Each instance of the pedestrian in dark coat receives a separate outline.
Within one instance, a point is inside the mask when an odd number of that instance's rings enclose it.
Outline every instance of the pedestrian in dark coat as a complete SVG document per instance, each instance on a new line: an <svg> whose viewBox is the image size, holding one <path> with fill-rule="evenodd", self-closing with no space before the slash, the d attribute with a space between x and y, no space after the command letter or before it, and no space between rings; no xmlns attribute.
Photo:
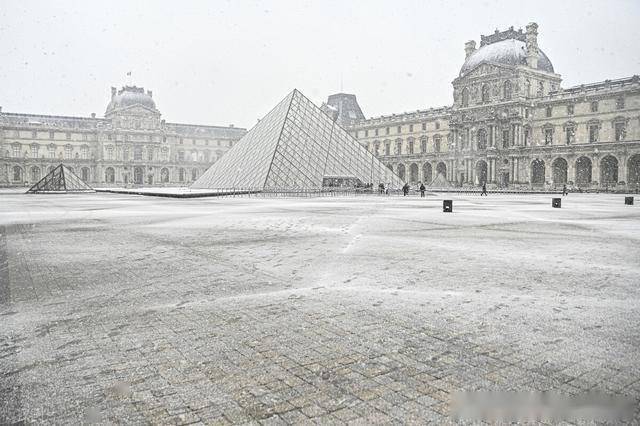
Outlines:
<svg viewBox="0 0 640 426"><path fill-rule="evenodd" d="M483 195L488 196L487 190L486 187L486 182L483 182L481 196Z"/></svg>
<svg viewBox="0 0 640 426"><path fill-rule="evenodd" d="M420 189L421 197L425 197L425 192L426 188L424 184L422 183L421 182Z"/></svg>
<svg viewBox="0 0 640 426"><path fill-rule="evenodd" d="M403 195L406 196L408 195L409 191L409 186L407 182L403 187Z"/></svg>
<svg viewBox="0 0 640 426"><path fill-rule="evenodd" d="M563 187L563 196L566 195L568 195L568 192L566 184L564 184Z"/></svg>

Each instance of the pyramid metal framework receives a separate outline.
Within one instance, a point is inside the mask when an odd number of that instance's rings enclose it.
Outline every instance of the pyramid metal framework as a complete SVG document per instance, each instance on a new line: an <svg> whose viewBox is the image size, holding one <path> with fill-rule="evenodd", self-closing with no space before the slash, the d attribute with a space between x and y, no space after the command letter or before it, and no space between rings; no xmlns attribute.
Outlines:
<svg viewBox="0 0 640 426"><path fill-rule="evenodd" d="M93 188L92 188L84 182L67 167L63 164L59 164L39 181L30 188L26 193L49 193L72 192L94 192Z"/></svg>
<svg viewBox="0 0 640 426"><path fill-rule="evenodd" d="M293 90L218 161L213 165L193 184L191 188L214 189L237 189L261 191L299 189L321 190L322 188L338 186L347 187L371 185L376 187L382 182L385 186L402 187L403 181L362 146L318 107L297 90Z"/></svg>

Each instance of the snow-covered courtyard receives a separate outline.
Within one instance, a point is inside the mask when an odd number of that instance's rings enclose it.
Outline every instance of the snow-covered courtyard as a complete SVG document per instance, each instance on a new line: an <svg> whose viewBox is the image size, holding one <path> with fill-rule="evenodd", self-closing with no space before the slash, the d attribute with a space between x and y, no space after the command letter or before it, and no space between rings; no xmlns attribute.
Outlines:
<svg viewBox="0 0 640 426"><path fill-rule="evenodd" d="M271 422L276 423L443 422L450 413L449 394L459 389L550 390L571 395L593 390L640 397L640 207L624 205L624 195L572 194L562 199L562 209L551 208L551 195L461 195L431 194L425 198L376 196L301 198L247 197L176 199L117 194L32 195L1 193L0 204L0 419L10 421L77 423L78 418L102 422L209 423ZM453 213L442 213L442 199L453 198Z"/></svg>

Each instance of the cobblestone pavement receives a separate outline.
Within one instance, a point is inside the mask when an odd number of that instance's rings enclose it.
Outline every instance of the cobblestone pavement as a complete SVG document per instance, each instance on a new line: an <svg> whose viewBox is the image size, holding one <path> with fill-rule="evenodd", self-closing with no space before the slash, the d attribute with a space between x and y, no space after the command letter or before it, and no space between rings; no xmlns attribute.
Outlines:
<svg viewBox="0 0 640 426"><path fill-rule="evenodd" d="M563 200L563 209L551 209L549 196L454 197L454 214L442 214L440 195L419 199L363 197L353 198L287 199L238 198L182 200L108 194L37 196L0 194L0 422L76 423L80 421L114 423L300 424L449 423L451 392L459 389L552 390L571 395L597 390L639 398L640 392L640 209L623 205L621 195L572 195Z"/></svg>

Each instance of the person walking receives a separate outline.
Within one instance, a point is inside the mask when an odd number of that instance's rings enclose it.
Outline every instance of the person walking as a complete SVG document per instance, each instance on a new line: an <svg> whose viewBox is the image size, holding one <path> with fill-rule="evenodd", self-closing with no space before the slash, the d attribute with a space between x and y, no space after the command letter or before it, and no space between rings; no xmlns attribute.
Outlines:
<svg viewBox="0 0 640 426"><path fill-rule="evenodd" d="M482 187L481 197L483 195L488 196L487 190L486 187L486 182L483 182Z"/></svg>
<svg viewBox="0 0 640 426"><path fill-rule="evenodd" d="M406 196L408 195L409 191L409 187L408 183L405 183L404 187L403 185L403 195Z"/></svg>
<svg viewBox="0 0 640 426"><path fill-rule="evenodd" d="M566 184L564 184L563 187L563 196L568 195L568 192Z"/></svg>
<svg viewBox="0 0 640 426"><path fill-rule="evenodd" d="M421 197L424 198L425 196L425 192L426 188L424 184L422 183L421 183L419 188L420 190Z"/></svg>

